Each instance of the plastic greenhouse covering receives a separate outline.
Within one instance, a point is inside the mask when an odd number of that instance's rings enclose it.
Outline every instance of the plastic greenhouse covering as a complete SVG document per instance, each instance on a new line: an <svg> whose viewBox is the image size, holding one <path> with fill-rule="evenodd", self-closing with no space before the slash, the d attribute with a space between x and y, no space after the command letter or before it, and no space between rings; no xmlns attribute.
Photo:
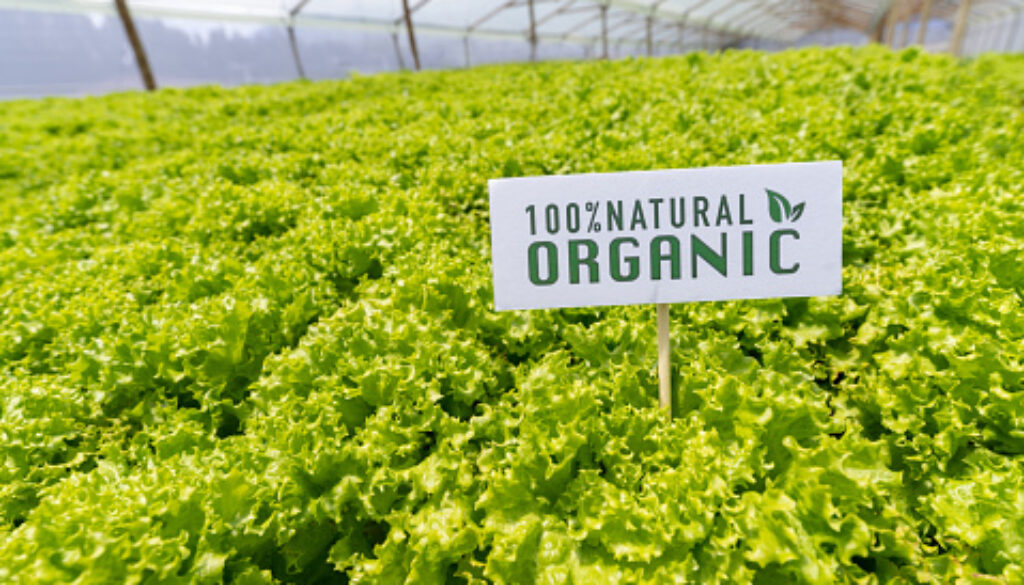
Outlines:
<svg viewBox="0 0 1024 585"><path fill-rule="evenodd" d="M695 31L727 38L790 42L811 31L832 27L844 27L864 30L879 26L888 13L918 14L927 3L929 12L937 18L953 18L962 3L952 0L498 0L129 0L130 7L140 16L185 17L326 27L378 29L397 32L405 26L405 8L418 33L530 40L532 31L538 41L589 43L632 41L682 49ZM75 11L113 11L112 0L0 0L0 8L12 8ZM974 0L968 3L968 22L976 25L1019 14L1024 8L1024 0Z"/></svg>

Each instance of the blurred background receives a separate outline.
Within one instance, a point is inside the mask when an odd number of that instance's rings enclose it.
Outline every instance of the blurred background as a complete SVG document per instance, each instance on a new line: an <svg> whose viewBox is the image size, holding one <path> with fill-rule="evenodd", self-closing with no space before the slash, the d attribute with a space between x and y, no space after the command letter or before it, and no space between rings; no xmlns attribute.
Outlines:
<svg viewBox="0 0 1024 585"><path fill-rule="evenodd" d="M452 68L507 61L612 58L745 48L773 51L796 46L881 43L897 48L918 45L929 51L969 56L985 52L1021 52L1024 48L1024 0L0 0L0 98L97 94L145 87L269 83L299 78L322 79L399 69Z"/></svg>

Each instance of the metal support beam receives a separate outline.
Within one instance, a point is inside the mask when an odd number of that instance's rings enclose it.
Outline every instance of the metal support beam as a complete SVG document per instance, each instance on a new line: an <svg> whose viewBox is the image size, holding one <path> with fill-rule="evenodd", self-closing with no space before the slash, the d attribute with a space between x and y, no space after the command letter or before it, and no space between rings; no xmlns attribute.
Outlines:
<svg viewBox="0 0 1024 585"><path fill-rule="evenodd" d="M537 60L538 45L538 41L536 27L536 18L534 0L528 0L529 28L529 40L531 48L531 53L530 57L532 63Z"/></svg>
<svg viewBox="0 0 1024 585"><path fill-rule="evenodd" d="M886 25L886 35L885 42L892 48L898 48L897 33L897 27L902 19L907 0L894 0L891 5L887 16Z"/></svg>
<svg viewBox="0 0 1024 585"><path fill-rule="evenodd" d="M295 19L307 4L311 0L300 0L289 12L286 28L291 50L298 74L300 79L307 79L301 59L294 26Z"/></svg>
<svg viewBox="0 0 1024 585"><path fill-rule="evenodd" d="M421 64L412 21L411 13L408 0L402 0L403 14L407 30L410 48L413 58L415 70L418 71L421 69Z"/></svg>
<svg viewBox="0 0 1024 585"><path fill-rule="evenodd" d="M577 0L567 0L565 3L535 22L535 26L540 26L552 19L568 12L572 9Z"/></svg>
<svg viewBox="0 0 1024 585"><path fill-rule="evenodd" d="M601 19L601 13L599 9L589 18L577 22L571 27L562 33L561 37L557 40L565 41L569 39L572 35L592 23ZM596 45L600 42L600 38L594 37L589 37L589 42L595 44L595 56L597 53L597 49Z"/></svg>
<svg viewBox="0 0 1024 585"><path fill-rule="evenodd" d="M652 57L654 52L653 41L653 36L654 20L659 8L666 0L656 0L652 5L649 14L646 19L646 37L645 41L646 47L646 53L648 57Z"/></svg>
<svg viewBox="0 0 1024 585"><path fill-rule="evenodd" d="M393 45L395 50L399 69L402 70L406 69L398 38L398 32L396 31L391 34Z"/></svg>
<svg viewBox="0 0 1024 585"><path fill-rule="evenodd" d="M885 34L893 12L895 0L886 0L884 7L876 16L869 29L871 41L875 43L883 43L885 40Z"/></svg>
<svg viewBox="0 0 1024 585"><path fill-rule="evenodd" d="M645 42L646 54L649 58L653 56L653 16L647 16L645 24Z"/></svg>
<svg viewBox="0 0 1024 585"><path fill-rule="evenodd" d="M634 13L620 13L617 20L613 22L609 18L606 29L606 33L610 44L613 43L616 49L616 54L621 55L623 45L631 42L636 44L638 54L643 43L642 40L630 39L630 35L643 29L645 21Z"/></svg>
<svg viewBox="0 0 1024 585"><path fill-rule="evenodd" d="M601 41L602 49L601 58L606 60L609 58L608 45L608 21L607 17L608 7L607 3L600 6L601 34Z"/></svg>
<svg viewBox="0 0 1024 585"><path fill-rule="evenodd" d="M933 4L933 0L924 0L923 5L921 9L919 23L919 29L917 33L916 44L923 47L926 38L927 30L931 17L931 12Z"/></svg>
<svg viewBox="0 0 1024 585"><path fill-rule="evenodd" d="M515 0L509 0L504 3L499 5L470 24L467 28L467 34L475 30L507 9L515 5ZM531 7L532 5L532 0L531 1Z"/></svg>
<svg viewBox="0 0 1024 585"><path fill-rule="evenodd" d="M139 36L129 9L126 0L115 0L115 5L123 25L130 45L134 53L139 70L145 89L149 91L153 91L157 88L144 47Z"/></svg>
<svg viewBox="0 0 1024 585"><path fill-rule="evenodd" d="M950 52L955 56L960 56L963 48L963 42L967 27L967 21L971 6L973 0L960 0L955 19L954 29L949 48Z"/></svg>
<svg viewBox="0 0 1024 585"><path fill-rule="evenodd" d="M299 78L305 80L307 78L301 59L298 47L293 23L289 20L286 30L293 58Z"/></svg>
<svg viewBox="0 0 1024 585"><path fill-rule="evenodd" d="M538 41L534 0L528 0L528 9L529 25L528 38L530 46L530 62L536 62L538 50Z"/></svg>
<svg viewBox="0 0 1024 585"><path fill-rule="evenodd" d="M730 26L728 22L718 23L714 22L712 17L704 16L689 18L689 15L695 13L698 9L713 0L696 0L681 12L671 11L662 11L661 19L666 20L684 21L695 27L707 27L713 29L719 29L725 32L736 32L735 28ZM642 14L648 14L650 10L650 3L645 3L635 0L602 0L602 3L617 9ZM755 2L758 0L750 0Z"/></svg>

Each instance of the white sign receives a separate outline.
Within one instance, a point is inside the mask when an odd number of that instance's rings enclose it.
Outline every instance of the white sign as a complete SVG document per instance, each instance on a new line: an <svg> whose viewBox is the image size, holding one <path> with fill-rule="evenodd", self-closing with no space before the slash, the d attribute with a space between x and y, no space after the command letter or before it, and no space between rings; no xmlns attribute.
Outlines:
<svg viewBox="0 0 1024 585"><path fill-rule="evenodd" d="M836 295L842 291L842 165L840 161L500 179L489 181L495 306L499 310L681 302L780 297Z"/></svg>

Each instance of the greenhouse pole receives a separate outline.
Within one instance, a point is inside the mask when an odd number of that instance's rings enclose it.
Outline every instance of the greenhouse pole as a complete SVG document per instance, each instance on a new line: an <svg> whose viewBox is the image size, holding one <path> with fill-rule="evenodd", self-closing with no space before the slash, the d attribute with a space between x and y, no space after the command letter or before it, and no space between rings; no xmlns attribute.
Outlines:
<svg viewBox="0 0 1024 585"><path fill-rule="evenodd" d="M402 0L403 12L404 20L406 25L411 51L413 58L415 71L419 71L421 67L420 59L417 46L410 8L409 5L408 0Z"/></svg>
<svg viewBox="0 0 1024 585"><path fill-rule="evenodd" d="M886 22L884 38L884 42L891 47L895 48L895 29L897 17L896 18L895 8L889 14Z"/></svg>
<svg viewBox="0 0 1024 585"><path fill-rule="evenodd" d="M652 57L654 52L653 43L653 34L654 20L659 7L665 0L656 0L651 7L649 15L646 17L645 26L645 32L646 36L645 40L646 48L646 53L648 57Z"/></svg>
<svg viewBox="0 0 1024 585"><path fill-rule="evenodd" d="M928 26L931 16L931 11L933 4L933 0L924 0L920 15L919 24L919 30L917 31L916 44L920 46L924 46Z"/></svg>
<svg viewBox="0 0 1024 585"><path fill-rule="evenodd" d="M647 16L645 25L646 29L646 37L645 41L646 47L646 53L647 57L653 57L653 16Z"/></svg>
<svg viewBox="0 0 1024 585"><path fill-rule="evenodd" d="M608 45L608 26L607 19L608 5L605 3L600 6L601 33L602 55L602 59L606 60L609 58Z"/></svg>
<svg viewBox="0 0 1024 585"><path fill-rule="evenodd" d="M949 49L952 54L957 57L961 56L964 38L967 26L967 20L971 5L971 0L961 0L957 11L954 30Z"/></svg>
<svg viewBox="0 0 1024 585"><path fill-rule="evenodd" d="M870 39L872 43L883 43L884 39L885 28L893 8L894 0L886 0L879 9L879 12L876 12L868 29Z"/></svg>
<svg viewBox="0 0 1024 585"><path fill-rule="evenodd" d="M126 35L133 50L140 73L146 90L153 91L157 88L145 51L126 2L126 0L115 0L115 5L125 30Z"/></svg>
<svg viewBox="0 0 1024 585"><path fill-rule="evenodd" d="M538 40L536 28L536 22L534 0L528 0L529 28L529 40L531 48L531 53L530 58L531 62L535 62L537 59L537 50Z"/></svg>
<svg viewBox="0 0 1024 585"><path fill-rule="evenodd" d="M910 33L914 19L915 14L914 9L914 3L910 0L904 0L905 4L905 10L903 14L903 27L901 38L901 48L905 48L910 46Z"/></svg>
<svg viewBox="0 0 1024 585"><path fill-rule="evenodd" d="M286 28L291 50L299 78L304 80L307 79L301 60L297 45L296 37L293 24L289 23Z"/></svg>
<svg viewBox="0 0 1024 585"><path fill-rule="evenodd" d="M302 0L289 11L287 24L286 28L293 57L297 70L298 74L301 79L307 79L301 59L301 56L298 47L294 26L295 19L310 0Z"/></svg>
<svg viewBox="0 0 1024 585"><path fill-rule="evenodd" d="M395 49L399 68L401 70L405 70L405 65L401 50L397 30L391 34L394 48Z"/></svg>

